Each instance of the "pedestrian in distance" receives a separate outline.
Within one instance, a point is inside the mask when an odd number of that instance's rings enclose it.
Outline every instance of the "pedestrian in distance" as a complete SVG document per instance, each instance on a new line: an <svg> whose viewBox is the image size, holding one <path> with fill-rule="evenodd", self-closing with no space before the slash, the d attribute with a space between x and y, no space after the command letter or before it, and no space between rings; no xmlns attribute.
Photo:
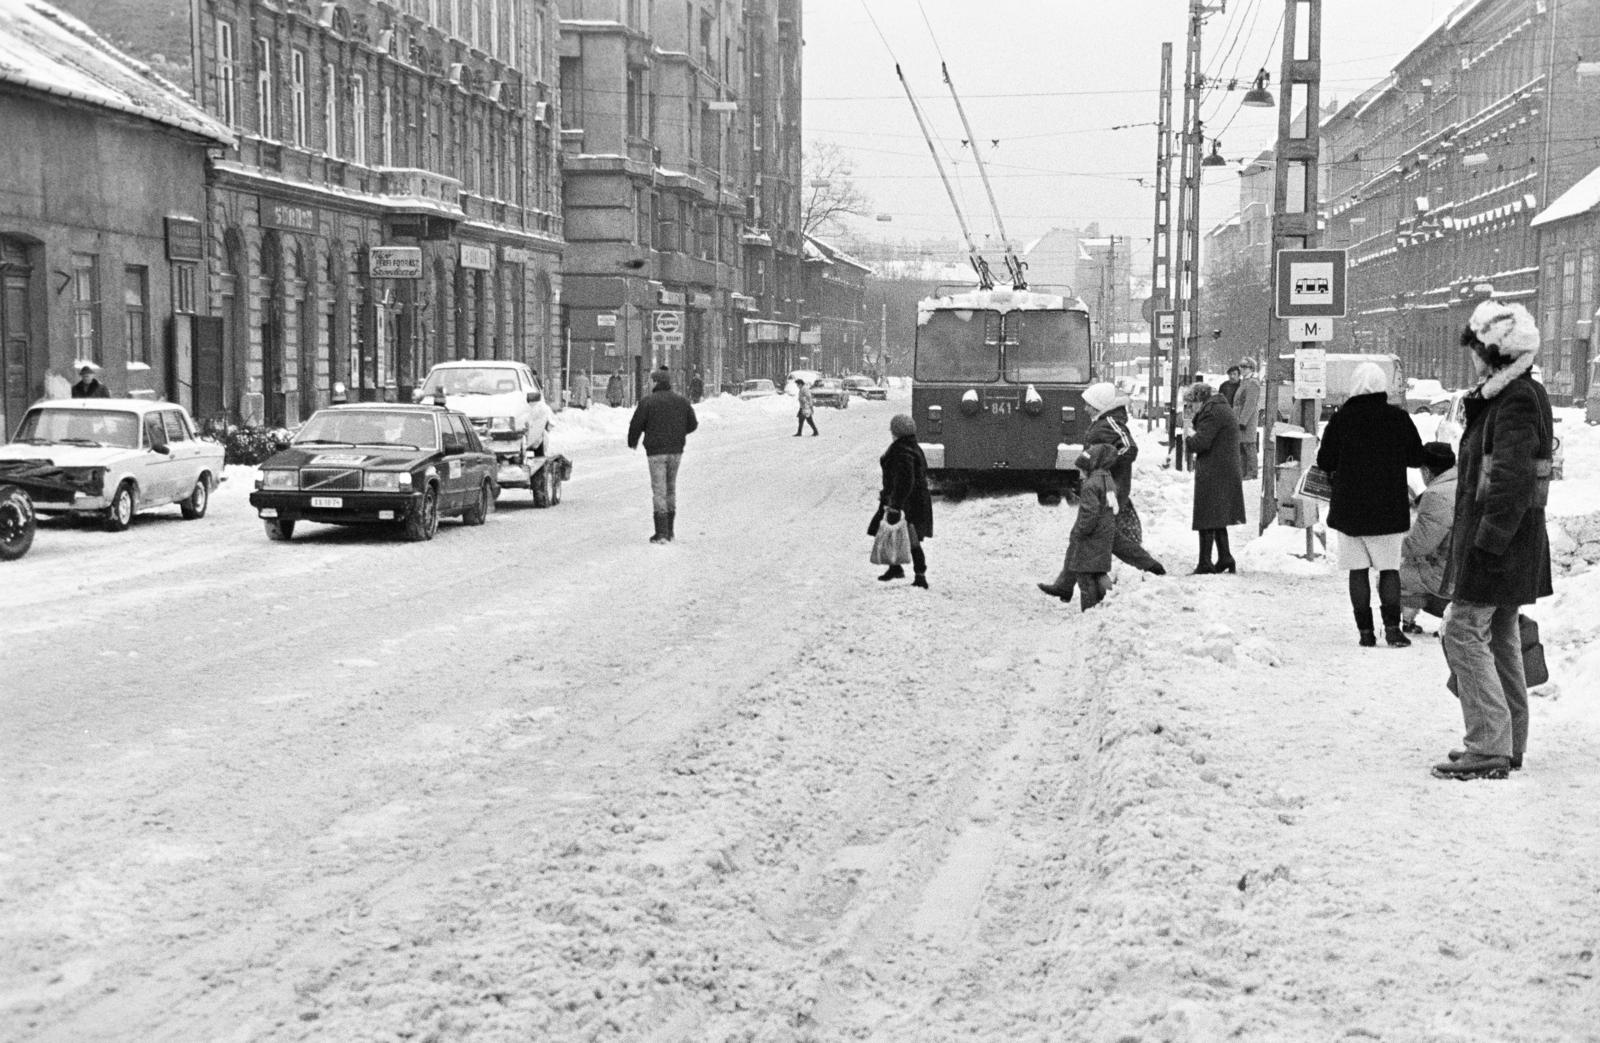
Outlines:
<svg viewBox="0 0 1600 1043"><path fill-rule="evenodd" d="M908 524L914 573L913 586L928 590L926 558L922 543L933 535L932 499L928 483L926 458L917 440L917 427L911 415L899 414L890 419L890 430L894 439L880 459L882 479L878 514L868 532L875 532L879 518L895 525L903 516ZM905 577L903 566L891 564L878 580L887 581Z"/></svg>
<svg viewBox="0 0 1600 1043"><path fill-rule="evenodd" d="M1263 404L1263 389L1257 374L1256 361L1248 356L1239 363L1241 375L1237 390L1230 401L1238 420L1242 478L1250 480L1258 478L1259 440L1259 428Z"/></svg>
<svg viewBox="0 0 1600 1043"><path fill-rule="evenodd" d="M1361 647L1374 647L1377 643L1370 602L1370 569L1379 572L1379 600L1386 644L1402 648L1411 644L1400 628L1401 567L1403 542L1410 525L1410 497L1406 469L1424 464L1422 442L1408 413L1387 401L1388 377L1378 365L1364 362L1352 374L1348 398L1327 424L1317 455L1317 466L1329 475L1332 492L1325 524L1339 533L1337 559L1339 567L1347 571L1349 595Z"/></svg>
<svg viewBox="0 0 1600 1043"><path fill-rule="evenodd" d="M1241 368L1238 364L1227 368L1227 379L1219 386L1218 390L1237 411L1236 396L1241 380Z"/></svg>
<svg viewBox="0 0 1600 1043"><path fill-rule="evenodd" d="M669 543L675 538L676 480L687 436L697 429L697 419L691 404L684 396L672 390L670 372L663 366L652 373L653 390L635 409L629 426L628 445L630 449L636 448L642 437L646 451L651 483L655 532L649 540L653 543Z"/></svg>
<svg viewBox="0 0 1600 1043"><path fill-rule="evenodd" d="M1417 614L1425 610L1434 615L1442 615L1444 608L1443 590L1450 549L1450 534L1453 526L1457 481L1455 453L1446 442L1424 443L1421 474L1426 486L1417 500L1415 515L1402 543L1400 571L1401 597L1401 631L1407 634L1420 634L1424 631L1416 622Z"/></svg>
<svg viewBox="0 0 1600 1043"><path fill-rule="evenodd" d="M71 398L110 398L109 390L96 378L96 369L93 365L85 364L80 368L78 381L71 386Z"/></svg>
<svg viewBox="0 0 1600 1043"><path fill-rule="evenodd" d="M614 408L622 407L624 400L624 393L623 382L620 374L613 372L608 378L606 386L606 397L608 405Z"/></svg>
<svg viewBox="0 0 1600 1043"><path fill-rule="evenodd" d="M1546 391L1531 375L1541 339L1533 318L1523 306L1487 300L1475 309L1460 340L1472 353L1479 384L1464 398L1465 426L1458 451L1456 504L1446 585L1450 599L1441 633L1444 652L1454 676L1465 728L1464 743L1432 770L1440 778L1500 778L1522 766L1529 725L1528 695L1520 642L1519 608L1553 593L1545 515L1554 445L1552 409Z"/></svg>
<svg viewBox="0 0 1600 1043"><path fill-rule="evenodd" d="M690 398L693 403L698 403L703 399L704 393L704 381L702 376L697 370L690 379L688 389Z"/></svg>
<svg viewBox="0 0 1600 1043"><path fill-rule="evenodd" d="M1085 449L1103 444L1114 450L1115 458L1110 469L1117 496L1116 527L1113 555L1119 560L1155 575L1164 575L1166 570L1142 545L1142 523L1131 499L1132 466L1138 455L1138 445L1129 427L1125 400L1120 399L1113 384L1102 382L1089 386L1083 393L1083 400L1092 417L1092 422L1085 436ZM1064 561L1062 570L1054 582L1036 584L1047 595L1069 600L1073 595L1075 571Z"/></svg>
<svg viewBox="0 0 1600 1043"><path fill-rule="evenodd" d="M806 425L810 425L813 437L819 434L814 421L814 402L812 394L803 379L796 378L798 405L798 419L797 428L794 437L801 437Z"/></svg>
<svg viewBox="0 0 1600 1043"><path fill-rule="evenodd" d="M1117 489L1111 470L1116 461L1116 451L1111 445L1099 444L1087 448L1074 462L1081 475L1077 516L1070 537L1065 566L1072 574L1078 587L1081 610L1086 612L1103 600L1109 588L1109 575L1117 529Z"/></svg>
<svg viewBox="0 0 1600 1043"><path fill-rule="evenodd" d="M1189 389L1191 396L1199 402L1194 415L1191 445L1195 453L1192 528L1199 533L1199 558L1193 574L1236 573L1236 563L1231 553L1227 527L1246 522L1238 441L1239 431L1236 416L1224 397L1202 382Z"/></svg>

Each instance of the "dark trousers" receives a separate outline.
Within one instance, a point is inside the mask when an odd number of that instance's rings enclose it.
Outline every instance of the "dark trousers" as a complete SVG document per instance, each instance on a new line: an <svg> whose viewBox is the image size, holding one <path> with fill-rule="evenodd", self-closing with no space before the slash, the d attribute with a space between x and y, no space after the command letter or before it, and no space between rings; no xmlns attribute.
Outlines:
<svg viewBox="0 0 1600 1043"><path fill-rule="evenodd" d="M799 414L798 419L797 430L795 434L798 436L802 434L806 425L809 424L814 436L819 434L811 414Z"/></svg>

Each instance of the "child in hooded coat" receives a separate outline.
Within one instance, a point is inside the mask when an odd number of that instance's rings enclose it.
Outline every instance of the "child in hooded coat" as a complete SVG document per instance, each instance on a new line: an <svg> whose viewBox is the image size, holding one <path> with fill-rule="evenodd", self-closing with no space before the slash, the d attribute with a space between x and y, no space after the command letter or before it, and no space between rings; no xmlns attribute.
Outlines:
<svg viewBox="0 0 1600 1043"><path fill-rule="evenodd" d="M1065 566L1077 575L1082 610L1086 611L1099 603L1109 589L1108 575L1111 567L1116 531L1117 491L1111 472L1117 457L1115 447L1099 443L1088 448L1075 462L1083 477L1080 484L1078 514L1071 533Z"/></svg>

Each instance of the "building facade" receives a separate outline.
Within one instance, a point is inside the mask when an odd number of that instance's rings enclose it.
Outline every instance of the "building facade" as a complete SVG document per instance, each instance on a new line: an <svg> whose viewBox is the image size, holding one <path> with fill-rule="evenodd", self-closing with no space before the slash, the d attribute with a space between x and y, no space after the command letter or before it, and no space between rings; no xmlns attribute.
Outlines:
<svg viewBox="0 0 1600 1043"><path fill-rule="evenodd" d="M112 394L181 398L186 389L190 317L203 306L206 151L232 144L232 133L191 104L178 90L104 43L85 26L41 3L27 2L11 15L24 29L10 37L0 79L0 179L5 204L0 217L0 428L8 437L27 405L47 393L47 381L59 392L84 363L96 364Z"/></svg>
<svg viewBox="0 0 1600 1043"><path fill-rule="evenodd" d="M867 342L869 332L866 308L866 282L871 273L870 267L826 242L807 236L803 276L804 293L807 304L807 318L801 334L803 360L797 359L797 368L810 368L828 375L842 376L860 372L871 364Z"/></svg>
<svg viewBox="0 0 1600 1043"><path fill-rule="evenodd" d="M562 219L557 154L560 112L552 83L558 19L551 0L193 0L195 94L208 112L238 133L238 146L213 159L209 233L211 330L222 356L220 386L199 389L198 400L250 421L292 424L332 399L406 399L434 361L459 358L508 358L526 361L542 372L553 395L562 356L557 313L561 290Z"/></svg>
<svg viewBox="0 0 1600 1043"><path fill-rule="evenodd" d="M1549 321L1548 293L1564 274L1558 257L1546 266L1535 216L1595 166L1595 87L1582 84L1575 41L1593 36L1600 20L1597 0L1469 0L1460 4L1381 82L1344 107L1323 125L1323 160L1328 218L1323 244L1350 250L1350 316L1335 327L1339 349L1397 353L1411 376L1436 377L1455 387L1471 383L1470 359L1459 349L1459 334L1476 303L1490 297L1521 302ZM1542 357L1545 382L1558 399L1573 397L1583 366L1574 353L1576 329L1559 308Z"/></svg>

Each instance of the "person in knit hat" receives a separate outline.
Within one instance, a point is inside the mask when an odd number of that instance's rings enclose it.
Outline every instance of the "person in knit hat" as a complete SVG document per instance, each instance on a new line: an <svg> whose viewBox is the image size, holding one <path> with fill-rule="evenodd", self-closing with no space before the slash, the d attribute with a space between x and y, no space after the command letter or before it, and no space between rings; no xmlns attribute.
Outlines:
<svg viewBox="0 0 1600 1043"><path fill-rule="evenodd" d="M1521 767L1528 736L1529 710L1520 639L1519 608L1553 592L1545 512L1554 446L1552 408L1544 387L1531 376L1541 337L1532 316L1521 304L1486 301L1475 309L1460 341L1471 352L1479 384L1464 398L1465 425L1457 455L1457 490L1445 587L1449 602L1441 634L1445 657L1452 670L1465 728L1464 744L1432 769L1435 777L1460 779L1499 778Z"/></svg>
<svg viewBox="0 0 1600 1043"><path fill-rule="evenodd" d="M636 406L630 425L627 445L633 450L643 438L648 461L652 492L655 533L649 540L653 543L668 543L675 538L676 480L687 435L697 429L697 417L688 399L672 390L670 371L663 366L652 372L653 391Z"/></svg>
<svg viewBox="0 0 1600 1043"><path fill-rule="evenodd" d="M1071 533L1065 563L1079 589L1081 610L1086 612L1103 600L1109 588L1109 574L1116 534L1117 496L1112 470L1117 458L1115 447L1103 443L1088 447L1077 458L1076 465L1081 474L1077 516Z"/></svg>
<svg viewBox="0 0 1600 1043"><path fill-rule="evenodd" d="M933 535L932 499L928 483L926 458L917 440L917 428L913 417L899 413L891 419L889 427L894 440L880 459L882 479L878 511L869 527L869 534L875 534L881 519L895 525L904 517L908 524L914 573L913 587L928 589L926 555L921 543ZM877 578L882 582L905 577L903 567L895 563Z"/></svg>
<svg viewBox="0 0 1600 1043"><path fill-rule="evenodd" d="M1131 499L1132 466L1138 455L1138 446L1129 427L1125 401L1118 396L1114 385L1104 382L1090 385L1083 393L1083 399L1093 419L1085 437L1085 450L1101 444L1110 447L1115 454L1109 470L1116 490L1117 505L1115 535L1112 552L1117 559L1154 575L1165 575L1165 567L1142 546L1142 523ZM1075 583L1075 571L1064 561L1062 570L1053 582L1036 584L1045 594L1067 600L1071 599Z"/></svg>

